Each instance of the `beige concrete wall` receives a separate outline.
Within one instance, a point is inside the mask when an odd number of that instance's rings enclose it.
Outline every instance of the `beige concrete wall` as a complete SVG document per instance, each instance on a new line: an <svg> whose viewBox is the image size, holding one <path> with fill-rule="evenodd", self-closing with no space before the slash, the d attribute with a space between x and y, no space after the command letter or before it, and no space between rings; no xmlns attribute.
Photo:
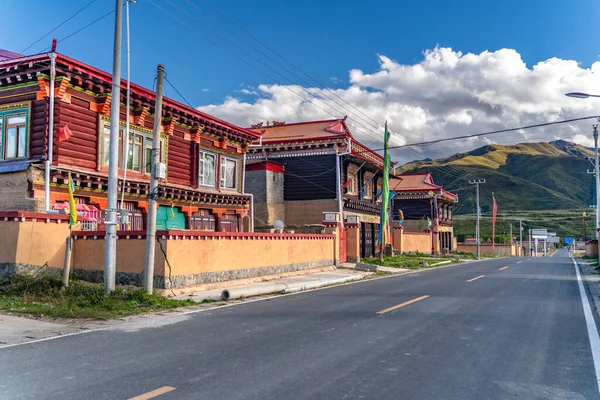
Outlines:
<svg viewBox="0 0 600 400"><path fill-rule="evenodd" d="M480 244L480 254L484 255L507 256L517 256L519 244L508 245L496 244L493 248L491 244ZM457 251L460 252L471 253L476 254L477 250L476 244L470 244L458 243L457 247Z"/></svg>
<svg viewBox="0 0 600 400"><path fill-rule="evenodd" d="M335 263L337 241L329 236L306 238L274 235L270 236L257 234L237 235L211 235L207 233L205 237L197 232L188 231L194 238L180 236L161 240L171 267L169 271L159 245L155 251L155 285L159 285L162 277L171 276L175 287L224 280L258 276L283 270L294 270L331 265ZM86 273L82 276L98 276L104 268L104 256L105 242L102 236L93 240L93 231L83 240L83 233L79 232L74 242L73 259L73 269L80 272L91 271L92 275ZM117 274L135 280L143 273L145 248L145 239L121 237L117 242ZM185 230L176 233L183 235ZM161 280L167 284L171 283Z"/></svg>
<svg viewBox="0 0 600 400"><path fill-rule="evenodd" d="M408 234L405 232L402 236L402 245L401 252L414 252L431 253L431 234L429 233Z"/></svg>
<svg viewBox="0 0 600 400"><path fill-rule="evenodd" d="M338 212L338 204L336 200L308 200L306 201L285 201L285 219L284 223L287 225L322 224L324 216L324 212Z"/></svg>
<svg viewBox="0 0 600 400"><path fill-rule="evenodd" d="M230 270L258 268L332 260L334 249L334 240L330 239L270 240L233 240L227 239L201 240L169 240L167 246L167 253L172 269L172 275L187 275Z"/></svg>
<svg viewBox="0 0 600 400"><path fill-rule="evenodd" d="M104 270L105 245L105 241L102 237L97 239L90 238L86 239L81 238L74 240L73 253L72 252L73 264L73 269L86 270ZM124 239L122 238L117 240L116 272L143 274L145 258L145 249L146 243L145 239ZM155 250L155 275L164 275L165 267L164 257L157 243Z"/></svg>
<svg viewBox="0 0 600 400"><path fill-rule="evenodd" d="M15 263L17 256L17 249L20 227L20 222L0 222L0 229L2 232L0 235L0 263Z"/></svg>
<svg viewBox="0 0 600 400"><path fill-rule="evenodd" d="M345 218L349 215L358 215L359 217L359 222L363 222L379 224L380 222L380 216L378 215L368 214L364 214L356 212L348 211L344 211L343 214Z"/></svg>
<svg viewBox="0 0 600 400"><path fill-rule="evenodd" d="M69 235L69 225L65 222L59 224L55 222L46 223L37 221L33 222L20 222L19 242L17 249L16 263L35 265L44 265L46 262L48 266L62 269L64 264L64 257L66 249L66 239Z"/></svg>
<svg viewBox="0 0 600 400"><path fill-rule="evenodd" d="M24 222L11 220L7 221L0 221L0 263L11 263L38 266L47 265L54 268L62 268L66 246L66 239L69 234L68 223L58 223L54 221L46 223L44 219L38 219L35 221L29 220Z"/></svg>
<svg viewBox="0 0 600 400"><path fill-rule="evenodd" d="M347 262L360 262L360 227L347 227L346 230L346 244Z"/></svg>

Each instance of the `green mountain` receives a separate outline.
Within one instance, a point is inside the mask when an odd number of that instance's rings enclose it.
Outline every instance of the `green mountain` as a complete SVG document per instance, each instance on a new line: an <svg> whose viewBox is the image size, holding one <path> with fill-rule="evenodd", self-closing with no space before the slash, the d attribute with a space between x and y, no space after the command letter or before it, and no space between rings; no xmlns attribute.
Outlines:
<svg viewBox="0 0 600 400"><path fill-rule="evenodd" d="M485 184L480 185L480 205L484 219L491 217L492 203L492 193L494 193L498 206L498 219L504 217L513 221L517 217L529 218L531 222L538 218L541 211L552 211L556 216L549 220L538 220L538 228L546 222L560 229L561 215L569 214L567 224L581 224L577 215L582 215L583 210L591 211L588 206L595 203L595 191L593 175L586 173L594 167L585 157L593 157L593 151L585 147L565 141L560 140L548 143L526 143L509 146L497 145L489 145L467 152L440 159L430 159L409 163L396 170L397 173L414 173L431 172L435 183L459 195L459 203L456 209L456 215L469 215L475 213L476 198L474 185L469 184L469 180L485 179ZM577 225L564 228L572 233L579 229Z"/></svg>

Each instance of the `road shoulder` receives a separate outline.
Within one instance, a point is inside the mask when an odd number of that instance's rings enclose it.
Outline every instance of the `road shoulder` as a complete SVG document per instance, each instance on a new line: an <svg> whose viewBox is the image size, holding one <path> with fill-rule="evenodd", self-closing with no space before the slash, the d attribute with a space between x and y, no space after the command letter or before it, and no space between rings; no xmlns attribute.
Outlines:
<svg viewBox="0 0 600 400"><path fill-rule="evenodd" d="M575 260L581 271L585 283L592 298L593 304L593 308L598 319L600 319L600 274L595 269L595 268L584 260L575 258Z"/></svg>

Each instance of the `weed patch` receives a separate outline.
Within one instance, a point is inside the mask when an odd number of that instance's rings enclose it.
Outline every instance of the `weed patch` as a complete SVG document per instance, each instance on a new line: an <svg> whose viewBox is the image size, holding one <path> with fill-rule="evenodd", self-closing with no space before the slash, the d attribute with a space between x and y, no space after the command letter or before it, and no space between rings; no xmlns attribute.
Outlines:
<svg viewBox="0 0 600 400"><path fill-rule="evenodd" d="M94 284L81 281L74 281L67 289L61 290L61 277L46 277L38 279L27 276L17 276L0 286L0 309L11 312L32 314L38 316L78 318L111 319L139 313L172 309L179 307L198 304L190 300L177 300L166 298L156 294L150 295L146 291L137 289L132 290L118 289L108 296L104 296L104 287L100 284Z"/></svg>

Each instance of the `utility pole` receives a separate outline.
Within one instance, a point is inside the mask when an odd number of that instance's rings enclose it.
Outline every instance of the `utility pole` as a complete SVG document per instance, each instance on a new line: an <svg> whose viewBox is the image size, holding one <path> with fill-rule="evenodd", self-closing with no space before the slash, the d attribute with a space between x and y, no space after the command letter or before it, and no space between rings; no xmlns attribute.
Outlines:
<svg viewBox="0 0 600 400"><path fill-rule="evenodd" d="M513 230L512 221L510 224L510 238L509 242L511 247L511 258L512 256L513 240Z"/></svg>
<svg viewBox="0 0 600 400"><path fill-rule="evenodd" d="M105 295L109 295L115 289L116 267L117 214L118 188L118 168L119 134L121 82L121 56L122 34L122 11L123 7L122 0L116 0L114 38L113 61L110 124L108 184L108 198L105 223L106 227L105 248L104 285L104 289Z"/></svg>
<svg viewBox="0 0 600 400"><path fill-rule="evenodd" d="M587 238L586 221L586 212L584 212L583 215L583 219L584 235L584 242L587 242Z"/></svg>
<svg viewBox="0 0 600 400"><path fill-rule="evenodd" d="M533 255L532 246L532 231L533 230L529 229L529 252L531 257Z"/></svg>
<svg viewBox="0 0 600 400"><path fill-rule="evenodd" d="M523 220L521 219L519 219L519 224L520 242L520 246L519 253L523 258L524 254L522 254L523 250L523 229L522 224Z"/></svg>
<svg viewBox="0 0 600 400"><path fill-rule="evenodd" d="M144 283L143 288L151 295L153 291L156 228L156 199L158 188L157 168L160 161L160 131L162 119L162 103L164 79L164 65L158 65L157 70L157 84L153 133L153 140L151 170L147 223L146 248L144 271Z"/></svg>
<svg viewBox="0 0 600 400"><path fill-rule="evenodd" d="M480 259L480 215L479 192L479 185L481 184L485 184L485 179L480 179L478 180L469 180L470 185L471 184L476 185L476 209L477 214L476 231L477 254L477 259Z"/></svg>
<svg viewBox="0 0 600 400"><path fill-rule="evenodd" d="M595 236L597 240L597 249L600 249L599 229L600 225L600 164L599 160L598 137L598 125L593 125L593 133L595 148L595 175L596 195L596 199ZM598 259L600 263L600 250L598 250Z"/></svg>
<svg viewBox="0 0 600 400"><path fill-rule="evenodd" d="M595 174L596 196L596 206L597 208L595 220L596 221L595 228L595 236L598 240L598 228L600 225L600 215L598 212L598 208L600 204L600 166L599 161L598 138L598 125L593 125L593 133L595 149ZM599 256L600 258L600 251Z"/></svg>

